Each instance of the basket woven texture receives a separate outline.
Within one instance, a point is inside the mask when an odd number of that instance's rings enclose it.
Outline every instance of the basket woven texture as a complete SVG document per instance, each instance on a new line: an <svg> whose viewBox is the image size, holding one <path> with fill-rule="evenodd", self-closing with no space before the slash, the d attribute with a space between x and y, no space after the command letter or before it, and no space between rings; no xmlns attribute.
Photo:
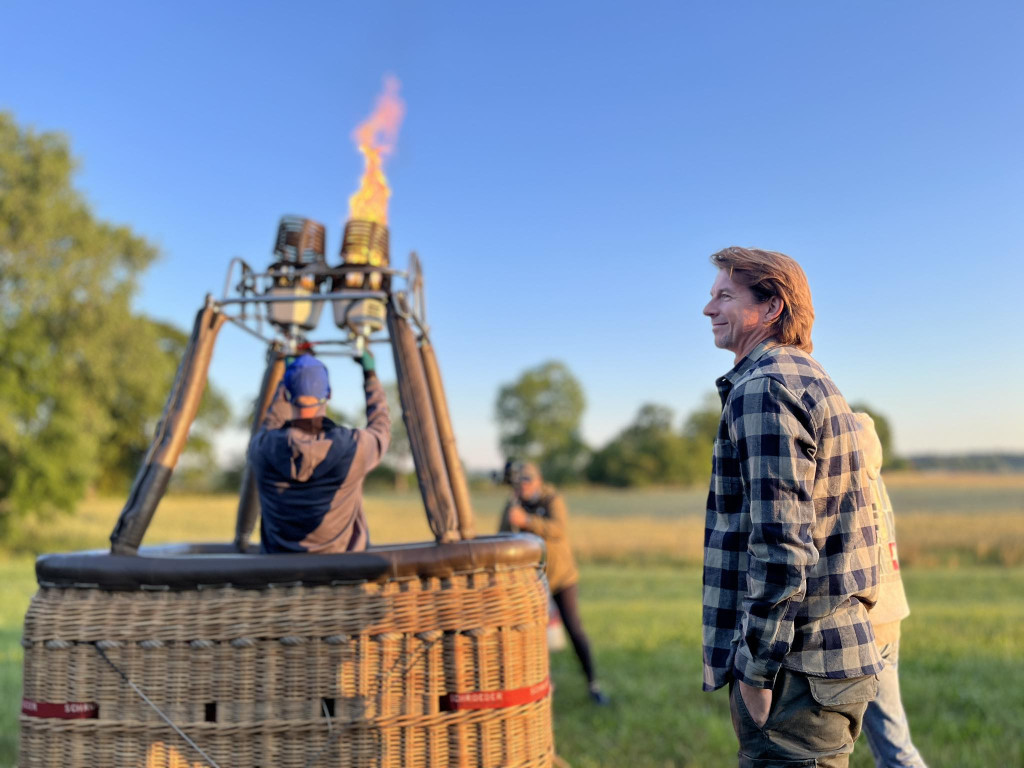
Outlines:
<svg viewBox="0 0 1024 768"><path fill-rule="evenodd" d="M63 719L21 715L20 766L187 768L210 765L129 687L120 670L221 768L312 768L316 766L402 767L431 766L550 766L553 758L546 636L547 598L542 569L534 566L494 567L444 578L414 577L375 582L257 589L214 588L186 591L111 592L98 589L44 587L34 596L25 623L24 698L42 702L89 702L99 705L96 719ZM528 689L542 692L534 701L494 708L445 710L445 695Z"/></svg>

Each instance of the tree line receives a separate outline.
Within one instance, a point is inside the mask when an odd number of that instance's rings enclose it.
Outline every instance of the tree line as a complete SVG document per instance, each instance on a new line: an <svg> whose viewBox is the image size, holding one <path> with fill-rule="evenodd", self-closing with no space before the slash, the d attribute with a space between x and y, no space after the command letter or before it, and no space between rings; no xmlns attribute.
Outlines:
<svg viewBox="0 0 1024 768"><path fill-rule="evenodd" d="M717 394L708 394L698 408L680 420L669 406L652 403L642 404L631 422L603 446L591 448L582 438L580 428L586 402L582 386L563 362L549 361L523 372L517 380L500 387L495 405L495 419L498 425L500 450L506 459L530 460L538 464L546 478L556 483L588 482L618 487L638 487L654 485L705 485L710 477L712 448L718 432L722 405ZM898 468L905 464L892 450L892 434L887 418L862 403L853 403L851 409L869 413L873 418L883 449L886 468Z"/></svg>
<svg viewBox="0 0 1024 768"><path fill-rule="evenodd" d="M669 406L650 403L641 406L631 422L602 447L590 447L582 438L580 425L585 406L585 396L581 384L563 362L549 361L523 372L516 381L503 385L499 390L495 405L500 451L506 459L530 460L538 464L545 478L556 483L590 482L620 487L633 487L649 485L690 485L705 481L709 475L711 449L717 432L721 408L716 398L709 397L702 406L679 422Z"/></svg>
<svg viewBox="0 0 1024 768"><path fill-rule="evenodd" d="M159 257L157 249L128 228L100 220L72 183L76 164L64 136L22 128L9 113L0 112L0 538L19 517L32 514L44 517L74 507L87 491L124 494L145 454L188 341L187 332L132 309L142 273ZM581 384L563 363L552 361L526 371L516 380L499 388L495 410L503 456L537 461L554 482L591 482L626 487L660 484L687 485L706 481L720 408L715 396L681 421L663 404L642 405L632 422L604 446L588 447L579 431L586 400ZM231 468L211 482L213 435L233 419L226 395L208 385L176 478L207 489L238 489L239 467ZM401 419L395 418L392 448L376 479L403 485L411 468L408 441ZM358 421L336 413L336 420L350 424ZM396 388L391 384L388 399L397 404Z"/></svg>

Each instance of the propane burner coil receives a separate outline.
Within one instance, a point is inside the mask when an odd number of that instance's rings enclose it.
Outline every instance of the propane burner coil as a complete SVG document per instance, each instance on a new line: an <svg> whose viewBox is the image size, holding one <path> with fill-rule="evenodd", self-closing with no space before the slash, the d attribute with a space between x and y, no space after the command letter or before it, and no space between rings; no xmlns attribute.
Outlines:
<svg viewBox="0 0 1024 768"><path fill-rule="evenodd" d="M333 289L389 290L390 279L384 272L362 269L345 272L344 267L389 267L389 231L386 225L362 219L351 219L346 223L340 255L343 275L334 285ZM340 328L347 328L356 338L364 338L383 328L386 314L384 304L376 299L362 299L357 301L338 300L333 303L335 322Z"/></svg>
<svg viewBox="0 0 1024 768"><path fill-rule="evenodd" d="M323 224L296 215L285 215L280 221L273 251L277 262L291 264L298 266L325 262L325 228Z"/></svg>
<svg viewBox="0 0 1024 768"><path fill-rule="evenodd" d="M318 267L325 266L325 228L323 224L300 216L286 215L281 218L278 229L273 252L275 261L271 264L270 271L274 274L272 287L267 291L267 295L276 298L290 298L300 299L317 293L322 280L318 273ZM318 301L276 302L268 306L269 321L282 328L298 327L310 331L318 324L322 306Z"/></svg>

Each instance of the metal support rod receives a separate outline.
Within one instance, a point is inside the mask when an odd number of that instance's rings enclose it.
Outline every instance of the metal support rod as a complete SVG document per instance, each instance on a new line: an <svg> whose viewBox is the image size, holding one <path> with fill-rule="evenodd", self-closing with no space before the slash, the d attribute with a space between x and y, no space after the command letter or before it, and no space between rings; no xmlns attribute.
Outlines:
<svg viewBox="0 0 1024 768"><path fill-rule="evenodd" d="M225 298L216 302L218 307L222 307L241 304L305 303L320 303L329 301L342 300L376 299L383 301L387 299L388 295L385 291L361 290L344 290L324 294L280 295L265 295L249 296L241 298Z"/></svg>
<svg viewBox="0 0 1024 768"><path fill-rule="evenodd" d="M469 492L456 444L445 394L437 360L432 344L427 336L422 336L420 343L420 349L426 380L430 393L441 447L447 468L458 519L459 532L464 541L475 537L473 513Z"/></svg>
<svg viewBox="0 0 1024 768"><path fill-rule="evenodd" d="M226 320L245 332L256 338L269 344L274 342L274 338L272 337L262 335L262 333L251 329L245 324L244 319L240 319L229 315L225 315ZM262 331L262 322L260 325Z"/></svg>
<svg viewBox="0 0 1024 768"><path fill-rule="evenodd" d="M439 441L436 421L422 361L414 335L407 321L396 311L395 302L400 299L396 294L387 305L387 322L393 350L401 404L420 489L431 530L439 543L458 539L456 511Z"/></svg>
<svg viewBox="0 0 1024 768"><path fill-rule="evenodd" d="M241 484L234 543L239 552L245 551L260 514L260 504L255 477L252 472L250 462L246 460ZM253 418L250 435L255 435L263 421L284 373L285 361L280 344L274 343L269 348L267 354L267 362L259 393L253 411Z"/></svg>
<svg viewBox="0 0 1024 768"><path fill-rule="evenodd" d="M127 501L111 534L112 554L135 554L147 529L157 505L165 493L171 475L183 449L191 426L195 418L206 385L210 360L217 335L226 318L217 308L209 296L206 305L198 312L190 339L152 442L142 466L136 476Z"/></svg>

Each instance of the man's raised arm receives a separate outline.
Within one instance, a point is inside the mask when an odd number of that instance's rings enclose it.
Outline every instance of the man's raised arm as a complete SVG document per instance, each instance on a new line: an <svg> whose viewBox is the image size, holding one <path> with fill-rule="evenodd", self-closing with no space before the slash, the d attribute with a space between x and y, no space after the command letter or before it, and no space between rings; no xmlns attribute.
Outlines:
<svg viewBox="0 0 1024 768"><path fill-rule="evenodd" d="M377 466L390 445L391 433L391 420L383 386L376 375L374 358L368 351L355 361L362 366L364 379L364 390L366 401L367 426L361 431L357 452L364 474Z"/></svg>

